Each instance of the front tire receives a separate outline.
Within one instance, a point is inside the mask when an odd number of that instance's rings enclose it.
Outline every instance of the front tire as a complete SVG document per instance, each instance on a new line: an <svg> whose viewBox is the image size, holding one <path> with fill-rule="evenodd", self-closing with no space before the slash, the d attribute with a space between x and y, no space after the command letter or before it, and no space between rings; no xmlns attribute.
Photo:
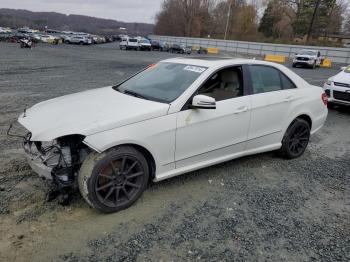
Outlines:
<svg viewBox="0 0 350 262"><path fill-rule="evenodd" d="M122 146L107 151L101 154L95 153L90 154L83 163L79 173L78 181L81 194L88 204L99 211L106 213L116 212L128 208L141 196L147 185L149 176L149 171L148 164L145 158L139 151L132 147L128 146Z"/></svg>
<svg viewBox="0 0 350 262"><path fill-rule="evenodd" d="M297 118L292 123L288 128L283 138L282 142L282 146L278 153L283 157L289 159L300 157L305 151L309 141L310 137L310 126L305 120Z"/></svg>

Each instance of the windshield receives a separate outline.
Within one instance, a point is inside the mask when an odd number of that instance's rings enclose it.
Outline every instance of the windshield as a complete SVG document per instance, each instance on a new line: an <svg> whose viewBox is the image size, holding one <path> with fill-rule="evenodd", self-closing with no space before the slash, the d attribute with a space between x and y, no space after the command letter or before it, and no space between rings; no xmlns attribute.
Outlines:
<svg viewBox="0 0 350 262"><path fill-rule="evenodd" d="M303 55L307 55L312 56L316 55L317 52L316 51L308 50L302 50L297 54Z"/></svg>
<svg viewBox="0 0 350 262"><path fill-rule="evenodd" d="M150 42L146 40L142 40L139 42L149 44Z"/></svg>
<svg viewBox="0 0 350 262"><path fill-rule="evenodd" d="M129 39L129 42L137 42L137 39Z"/></svg>
<svg viewBox="0 0 350 262"><path fill-rule="evenodd" d="M169 103L175 100L208 68L204 67L201 67L183 64L162 62L151 66L118 86L114 87L115 90L132 95L143 98L155 101Z"/></svg>

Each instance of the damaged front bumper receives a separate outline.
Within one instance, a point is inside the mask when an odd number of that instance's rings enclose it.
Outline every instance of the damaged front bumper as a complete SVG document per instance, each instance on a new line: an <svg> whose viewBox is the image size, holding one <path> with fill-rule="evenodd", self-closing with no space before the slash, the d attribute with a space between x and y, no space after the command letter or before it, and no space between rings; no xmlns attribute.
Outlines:
<svg viewBox="0 0 350 262"><path fill-rule="evenodd" d="M67 172L71 172L71 154L69 146L63 147L58 144L56 140L49 142L31 141L31 133L29 132L25 135L13 133L13 124L11 124L6 134L13 137L22 138L22 146L28 163L34 172L38 174L40 177L51 180L55 180L59 179L63 182L68 182L68 177Z"/></svg>
<svg viewBox="0 0 350 262"><path fill-rule="evenodd" d="M47 179L52 180L52 175L53 167L55 166L48 166L46 161L44 160L46 159L45 155L40 154L37 149L34 143L29 141L24 141L23 143L23 147L27 161L30 166L34 172L38 174L41 177ZM35 151L34 149L35 146Z"/></svg>
<svg viewBox="0 0 350 262"><path fill-rule="evenodd" d="M63 185L69 185L73 182L74 178L74 174L72 164L71 151L68 146L60 146L56 141L48 142L34 142L29 139L24 139L23 146L27 160L33 171L37 173L41 177L48 179L53 180Z"/></svg>

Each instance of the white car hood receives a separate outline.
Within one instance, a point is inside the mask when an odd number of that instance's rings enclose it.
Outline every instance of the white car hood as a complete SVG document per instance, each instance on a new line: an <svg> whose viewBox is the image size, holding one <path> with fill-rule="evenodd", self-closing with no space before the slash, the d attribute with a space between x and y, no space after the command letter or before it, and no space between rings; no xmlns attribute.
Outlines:
<svg viewBox="0 0 350 262"><path fill-rule="evenodd" d="M332 80L332 81L341 83L350 84L350 73L347 73L343 71L339 73L331 78Z"/></svg>
<svg viewBox="0 0 350 262"><path fill-rule="evenodd" d="M308 58L316 58L315 54L314 56L310 55L306 55L298 54L294 57L299 58L297 57Z"/></svg>
<svg viewBox="0 0 350 262"><path fill-rule="evenodd" d="M161 116L166 115L170 106L167 104L146 100L123 94L115 90L111 87L105 87L60 97L42 102L26 110L26 113L21 115L17 121L32 133L32 141L50 141L59 137L74 134L79 134L87 136L92 134L126 125L145 120Z"/></svg>

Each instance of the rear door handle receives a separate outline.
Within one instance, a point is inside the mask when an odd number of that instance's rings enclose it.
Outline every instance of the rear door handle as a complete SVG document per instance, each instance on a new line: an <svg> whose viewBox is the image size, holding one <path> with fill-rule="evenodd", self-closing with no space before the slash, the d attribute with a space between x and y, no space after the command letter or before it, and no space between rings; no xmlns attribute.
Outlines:
<svg viewBox="0 0 350 262"><path fill-rule="evenodd" d="M238 108L237 109L234 113L235 114L237 114L245 112L249 109L248 108L247 106L243 106Z"/></svg>

